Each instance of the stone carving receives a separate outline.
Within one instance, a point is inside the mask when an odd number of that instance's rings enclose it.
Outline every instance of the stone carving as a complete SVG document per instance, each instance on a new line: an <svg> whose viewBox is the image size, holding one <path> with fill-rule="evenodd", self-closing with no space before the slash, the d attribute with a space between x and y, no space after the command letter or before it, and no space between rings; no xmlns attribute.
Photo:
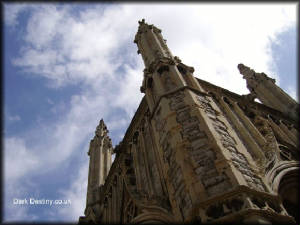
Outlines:
<svg viewBox="0 0 300 225"><path fill-rule="evenodd" d="M207 206L206 213L207 217L206 219L208 222L214 219L217 219L224 216L228 215L228 214L241 211L243 209L247 208L247 205L245 204L245 200L243 196L239 195L233 197L213 204L208 207Z"/></svg>
<svg viewBox="0 0 300 225"><path fill-rule="evenodd" d="M258 196L250 196L250 199L249 199L255 208L266 210L273 212L275 212L281 214L286 215L286 213L282 205L272 199L259 198Z"/></svg>
<svg viewBox="0 0 300 225"><path fill-rule="evenodd" d="M266 80L270 80L273 83L277 82L274 80L276 79L270 78L264 73L257 73L252 69L249 68L251 67L248 67L242 64L240 64L239 63L238 68L240 72L243 76L243 78L247 80L247 87L251 92L255 94L255 89L257 88L258 84Z"/></svg>
<svg viewBox="0 0 300 225"><path fill-rule="evenodd" d="M232 196L213 203L205 207L205 212L206 218L201 222L209 222L213 220L218 219L232 213L238 213L243 210L249 208L253 208L265 210L278 213L282 215L286 215L285 211L281 204L280 204L274 199L268 198L267 200L265 196L254 196L250 194L246 198L246 195L237 194Z"/></svg>

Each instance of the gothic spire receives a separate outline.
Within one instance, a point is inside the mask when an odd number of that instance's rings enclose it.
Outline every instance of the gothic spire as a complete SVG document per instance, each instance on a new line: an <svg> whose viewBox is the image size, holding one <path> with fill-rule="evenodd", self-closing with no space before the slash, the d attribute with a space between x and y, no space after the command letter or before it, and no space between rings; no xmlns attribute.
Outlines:
<svg viewBox="0 0 300 225"><path fill-rule="evenodd" d="M298 120L299 104L293 99L285 92L279 87L275 83L275 79L270 78L264 73L257 73L252 69L242 64L238 64L238 68L243 77L247 82L247 87L251 93L256 95L259 100L264 104L270 107L278 110L292 117L293 119Z"/></svg>
<svg viewBox="0 0 300 225"><path fill-rule="evenodd" d="M98 136L103 136L109 132L104 122L103 118L101 118L101 120L99 122L98 126L96 128L95 135Z"/></svg>
<svg viewBox="0 0 300 225"><path fill-rule="evenodd" d="M156 61L164 58L170 59L174 59L169 49L166 44L166 40L164 40L161 34L161 30L152 24L152 25L147 24L143 18L140 22L139 20L139 25L138 30L135 36L134 43L136 43L138 47L138 54L141 54L143 58L144 63L146 67L147 68L151 67Z"/></svg>

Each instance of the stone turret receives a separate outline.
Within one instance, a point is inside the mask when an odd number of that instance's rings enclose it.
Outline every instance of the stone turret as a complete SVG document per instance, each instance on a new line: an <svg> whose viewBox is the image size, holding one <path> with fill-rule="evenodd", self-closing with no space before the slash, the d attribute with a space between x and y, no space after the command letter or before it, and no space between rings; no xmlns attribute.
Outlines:
<svg viewBox="0 0 300 225"><path fill-rule="evenodd" d="M88 154L90 156L89 169L88 180L87 201L87 205L93 205L99 198L100 187L104 184L110 168L112 163L112 155L113 151L111 139L108 135L109 132L102 118L96 129L94 138L91 140L89 149Z"/></svg>
<svg viewBox="0 0 300 225"><path fill-rule="evenodd" d="M279 87L275 83L275 79L270 78L264 73L258 73L243 64L238 64L238 68L243 77L247 82L247 87L251 93L255 95L262 103L270 107L278 110L293 118L294 120L298 120L299 114L299 104Z"/></svg>
<svg viewBox="0 0 300 225"><path fill-rule="evenodd" d="M141 54L145 65L144 74L144 78L140 91L146 94L146 98L151 112L153 111L159 101L159 98L171 91L173 91L177 88L188 86L192 88L203 90L193 76L194 68L183 64L178 56L173 56L166 43L166 41L161 34L161 30L154 26L146 23L144 19L140 21L138 31L135 37L134 43L136 43L138 48L138 54Z"/></svg>
<svg viewBox="0 0 300 225"><path fill-rule="evenodd" d="M144 18L142 21L139 21L139 26L138 31L135 37L134 43L136 43L138 47L138 53L141 53L146 68L150 68L157 59L167 58L172 59L173 57L165 42L167 40L164 40L161 34L161 30L156 27L153 25L149 25L145 22Z"/></svg>

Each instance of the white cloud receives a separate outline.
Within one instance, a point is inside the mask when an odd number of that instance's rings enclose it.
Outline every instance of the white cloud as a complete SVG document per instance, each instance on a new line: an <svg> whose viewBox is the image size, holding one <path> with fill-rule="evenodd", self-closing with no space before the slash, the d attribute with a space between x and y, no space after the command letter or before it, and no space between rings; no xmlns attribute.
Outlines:
<svg viewBox="0 0 300 225"><path fill-rule="evenodd" d="M8 120L11 121L20 121L21 119L19 115L14 115L16 116L8 116Z"/></svg>
<svg viewBox="0 0 300 225"><path fill-rule="evenodd" d="M3 220L4 223L8 222L12 223L10 222L31 221L36 221L37 217L38 216L34 215L28 213L28 209L26 206L14 205L10 204L12 205L6 206L5 204L5 210L12 212L10 216L8 218L4 217Z"/></svg>
<svg viewBox="0 0 300 225"><path fill-rule="evenodd" d="M64 8L58 11L55 5L46 5L38 8L35 12L31 17L27 25L26 33L25 40L34 46L39 49L40 48L47 46L49 46L55 37L57 33L56 29L58 25L64 21L64 16L66 16L65 12L66 13Z"/></svg>
<svg viewBox="0 0 300 225"><path fill-rule="evenodd" d="M110 7L100 14L98 7L81 12L79 17L73 17L69 11L70 7L57 9L53 6L44 6L31 17L28 22L26 40L32 44L34 48L26 50L21 58L16 60L16 64L29 67L31 72L56 80L58 85L74 82L85 82L90 84L96 80L104 79L103 76L112 76L118 67L123 64L124 57L121 53L125 43L132 43L137 24L137 20L144 17L150 22L162 28L164 37L169 39L168 44L172 52L181 57L186 64L196 67L195 75L216 84L240 93L247 92L243 81L236 68L237 64L241 62L252 67L256 70L264 72L280 81L270 66L272 62L270 51L270 40L276 41L276 34L282 31L295 22L296 18L295 9L295 4L286 5L268 4L242 4L238 5L226 4L156 4L140 4L136 5L129 4ZM170 17L169 12L179 16ZM130 49L136 48L132 44ZM183 15L189 13L188 17ZM139 58L135 56L135 61ZM223 71L219 75L218 71ZM152 10L148 10L150 6Z"/></svg>
<svg viewBox="0 0 300 225"><path fill-rule="evenodd" d="M20 13L29 8L29 5L25 3L8 3L4 4L4 6L5 10L4 11L4 18L5 24L9 25L14 27L14 26L18 25L18 20L17 20Z"/></svg>
<svg viewBox="0 0 300 225"><path fill-rule="evenodd" d="M120 107L125 110L130 117L132 117L137 107L137 103L138 101L139 103L143 96L140 92L138 87L140 87L142 83L143 78L141 74L142 69L141 65L138 69L133 69L128 66L124 66L125 68L125 72L124 72L126 75L124 79L119 84L119 90L116 92L118 93L115 99L116 100L112 102L112 106L116 106Z"/></svg>
<svg viewBox="0 0 300 225"><path fill-rule="evenodd" d="M11 180L17 179L24 175L29 171L33 169L38 167L39 165L38 157L33 154L26 146L23 139L12 137L14 138L6 138L4 142L5 153L4 154L4 176L6 180L8 180L13 179Z"/></svg>
<svg viewBox="0 0 300 225"><path fill-rule="evenodd" d="M64 221L77 221L79 218L79 216L83 216L84 214L85 205L86 201L87 183L88 177L88 162L85 162L80 168L78 174L74 180L72 182L69 189L67 190L59 190L62 199L68 200L72 200L71 201L70 207L65 207L59 210L58 211L58 212L63 220Z"/></svg>
<svg viewBox="0 0 300 225"><path fill-rule="evenodd" d="M70 84L79 86L82 90L72 97L69 105L63 102L52 106L52 112L60 115L56 121L47 121L20 136L5 139L5 169L5 177L11 177L15 179L33 174L42 174L58 166L72 157L86 153L87 149L82 149L83 145L89 142L100 119L104 118L111 132L122 130L129 123L128 119L132 117L142 97L139 91L143 77L141 56L136 54L137 47L133 43L139 20L145 18L148 23L153 24L162 29L164 38L168 39L167 44L174 55L178 55L186 65L195 67L195 76L241 94L248 93L245 83L237 68L237 63L243 63L259 72L264 72L278 81L278 77L271 68L272 58L270 51L270 40L275 41L278 34L296 21L296 4L285 5L269 4L242 4L238 5L226 4L152 4L138 4L112 5L102 10L100 5L81 11L75 16L71 12L72 6L58 7L51 5L36 5L32 11L25 29L24 46L19 56L14 59L14 64L36 76L46 77L51 83L51 88L61 88ZM79 175L74 177L69 189L61 192L62 196L71 199L72 205L61 210L60 215L68 219L77 220L82 213L85 202L87 174L87 162L80 168L76 167L73 172ZM22 9L11 7L12 15L6 19L8 25L17 25L18 14ZM125 111L124 115L116 114L118 110ZM292 87L290 94L297 88Z"/></svg>
<svg viewBox="0 0 300 225"><path fill-rule="evenodd" d="M50 98L47 98L47 103L51 105L55 104L54 103Z"/></svg>
<svg viewBox="0 0 300 225"><path fill-rule="evenodd" d="M28 213L28 209L27 205L17 205L13 204L13 198L23 199L28 197L28 191L32 193L34 189L34 185L27 179L24 180L24 176L28 176L28 174L39 167L40 163L38 157L29 150L24 142L24 140L19 138L5 138L4 143L4 188L4 209L5 211L3 220L11 222L14 221L27 221L34 220L38 216Z"/></svg>

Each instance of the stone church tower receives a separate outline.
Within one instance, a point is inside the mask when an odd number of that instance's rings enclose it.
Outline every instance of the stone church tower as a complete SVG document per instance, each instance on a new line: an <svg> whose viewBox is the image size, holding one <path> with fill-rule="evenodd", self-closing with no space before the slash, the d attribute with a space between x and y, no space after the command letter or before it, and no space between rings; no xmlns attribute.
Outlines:
<svg viewBox="0 0 300 225"><path fill-rule="evenodd" d="M141 20L134 40L143 59L145 65L143 82L140 90L145 94L126 132L122 142L113 149L104 122L101 120L89 149L90 161L87 202L84 216L79 218L79 223L179 223L186 222L209 223L256 223L261 224L284 223L299 223L299 147L298 138L299 132L298 119L299 105L263 73L259 73L239 63L238 68L246 80L251 94L241 96L197 78L193 76L194 69L186 65L177 57L172 55L158 28ZM116 154L114 162L110 165L112 152ZM254 102L255 97L263 103Z"/></svg>

